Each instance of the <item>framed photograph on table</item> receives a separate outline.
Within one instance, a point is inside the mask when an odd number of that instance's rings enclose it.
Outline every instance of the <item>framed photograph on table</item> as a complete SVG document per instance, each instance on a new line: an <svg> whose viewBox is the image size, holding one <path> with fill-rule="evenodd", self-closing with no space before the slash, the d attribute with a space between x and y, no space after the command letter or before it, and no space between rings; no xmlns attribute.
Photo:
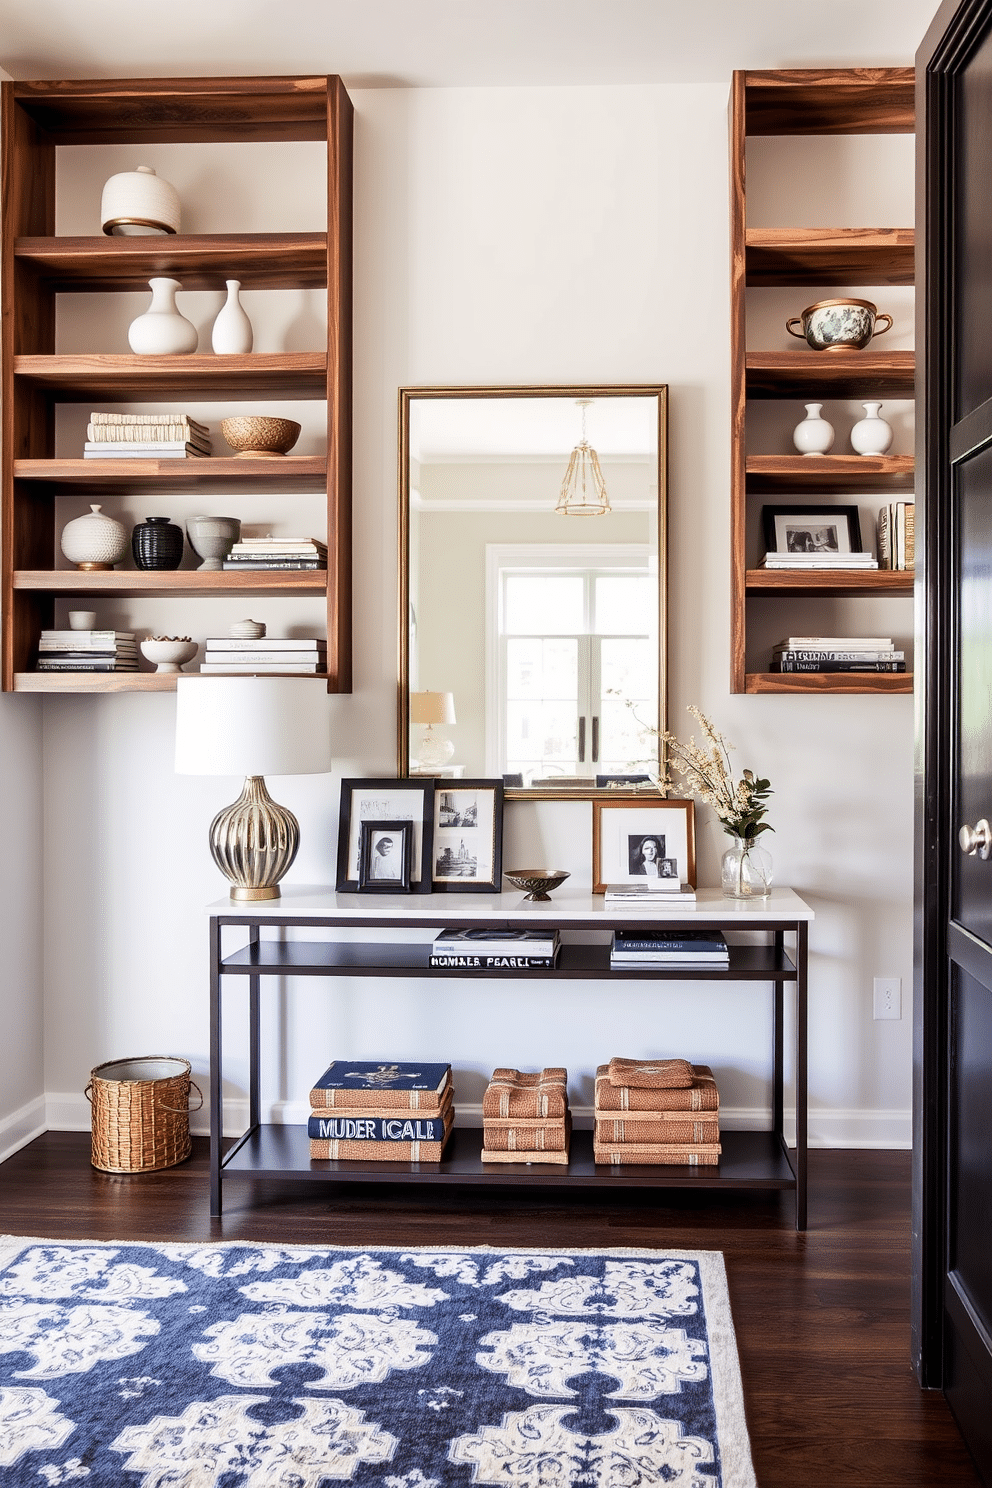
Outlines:
<svg viewBox="0 0 992 1488"><path fill-rule="evenodd" d="M694 804L692 800L672 799L611 801L599 799L593 801L593 893L604 893L608 884L641 883L657 879L674 880L695 889Z"/></svg>
<svg viewBox="0 0 992 1488"><path fill-rule="evenodd" d="M830 553L839 555L862 552L859 507L833 504L813 504L797 501L787 505L763 505L762 510L762 530L766 554L773 552L793 555Z"/></svg>
<svg viewBox="0 0 992 1488"><path fill-rule="evenodd" d="M410 824L410 859L409 892L428 894L431 890L435 781L431 779L421 781L392 779L347 779L342 781L341 790L336 888L340 892L357 892L361 891L362 845L363 824L376 825L384 831L395 830L397 824Z"/></svg>
<svg viewBox="0 0 992 1488"><path fill-rule="evenodd" d="M502 780L480 779L451 782L435 781L433 831L433 892L497 892L501 889L504 787Z"/></svg>
<svg viewBox="0 0 992 1488"><path fill-rule="evenodd" d="M359 892L409 892L411 887L413 825L411 821L390 822L362 821L360 833Z"/></svg>

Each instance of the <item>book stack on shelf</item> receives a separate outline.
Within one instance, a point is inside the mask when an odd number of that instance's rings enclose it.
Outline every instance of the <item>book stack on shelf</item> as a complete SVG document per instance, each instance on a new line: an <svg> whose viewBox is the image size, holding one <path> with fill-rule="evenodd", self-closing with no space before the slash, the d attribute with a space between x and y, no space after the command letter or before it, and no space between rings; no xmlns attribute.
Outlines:
<svg viewBox="0 0 992 1488"><path fill-rule="evenodd" d="M430 967L456 969L529 969L554 967L561 939L557 930L499 929L481 929L449 928L440 932L433 941L429 962Z"/></svg>
<svg viewBox="0 0 992 1488"><path fill-rule="evenodd" d="M297 637L248 639L228 636L207 638L200 671L208 675L285 673L318 675L326 672L326 641L316 638Z"/></svg>
<svg viewBox="0 0 992 1488"><path fill-rule="evenodd" d="M694 907L696 900L695 890L689 885L676 879L660 878L620 884L606 884L604 894L604 904L624 904L628 906L648 904L672 908L687 905Z"/></svg>
<svg viewBox="0 0 992 1488"><path fill-rule="evenodd" d="M906 671L905 652L896 650L892 638L856 637L786 637L773 648L771 671L783 673L828 673L833 672L902 673Z"/></svg>
<svg viewBox="0 0 992 1488"><path fill-rule="evenodd" d="M902 501L890 503L880 508L877 526L877 537L879 565L882 570L912 570L915 565L915 503Z"/></svg>
<svg viewBox="0 0 992 1488"><path fill-rule="evenodd" d="M538 1163L568 1166L571 1120L567 1098L567 1071L562 1067L547 1067L538 1072L524 1073L512 1068L499 1068L494 1071L483 1099L483 1145L481 1156L483 1163Z"/></svg>
<svg viewBox="0 0 992 1488"><path fill-rule="evenodd" d="M317 538L271 537L243 538L233 546L223 563L223 569L230 571L263 571L278 570L315 571L327 569L327 544Z"/></svg>
<svg viewBox="0 0 992 1488"><path fill-rule="evenodd" d="M431 1063L377 1063L361 1061L333 1061L311 1090L308 1132L311 1159L413 1162L439 1161L454 1122L451 1064Z"/></svg>
<svg viewBox="0 0 992 1488"><path fill-rule="evenodd" d="M653 1061L615 1058L597 1069L595 1093L594 1162L598 1164L625 1164L717 1166L721 1152L719 1136L719 1094L709 1066L695 1066L683 1059Z"/></svg>
<svg viewBox="0 0 992 1488"><path fill-rule="evenodd" d="M871 553L864 551L844 553L832 550L802 552L768 551L765 555L760 566L768 570L779 570L783 571L816 569L821 570L877 570L880 564Z"/></svg>
<svg viewBox="0 0 992 1488"><path fill-rule="evenodd" d="M70 630L47 629L41 631L36 669L41 672L91 673L133 672L138 670L137 650L134 633L111 630Z"/></svg>
<svg viewBox="0 0 992 1488"><path fill-rule="evenodd" d="M164 413L142 414L100 413L92 412L87 428L87 438L84 448L84 459L128 459L151 458L156 459L209 457L211 453L210 428L187 415Z"/></svg>
<svg viewBox="0 0 992 1488"><path fill-rule="evenodd" d="M704 967L719 970L729 968L729 950L723 934L717 930L677 930L667 932L636 929L616 931L613 936L610 961L611 969L663 967L685 968Z"/></svg>

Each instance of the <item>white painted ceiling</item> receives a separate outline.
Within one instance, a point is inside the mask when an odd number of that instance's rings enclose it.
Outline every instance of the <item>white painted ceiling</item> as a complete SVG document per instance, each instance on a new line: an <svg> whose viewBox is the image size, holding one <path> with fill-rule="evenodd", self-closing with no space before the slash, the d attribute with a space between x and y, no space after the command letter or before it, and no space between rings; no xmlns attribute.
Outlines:
<svg viewBox="0 0 992 1488"><path fill-rule="evenodd" d="M727 83L734 68L909 65L937 6L937 0L0 0L0 65L14 78L58 78L339 73L348 87L489 86L666 83Z"/></svg>

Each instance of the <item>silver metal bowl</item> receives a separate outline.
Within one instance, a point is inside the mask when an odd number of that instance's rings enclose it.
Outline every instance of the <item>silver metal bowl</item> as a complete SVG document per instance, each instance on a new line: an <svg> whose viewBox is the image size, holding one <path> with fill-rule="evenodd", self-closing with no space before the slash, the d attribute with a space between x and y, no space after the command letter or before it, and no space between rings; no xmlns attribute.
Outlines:
<svg viewBox="0 0 992 1488"><path fill-rule="evenodd" d="M550 899L550 891L560 886L570 875L569 871L531 868L504 872L504 876L514 887L525 891L525 899L545 901Z"/></svg>

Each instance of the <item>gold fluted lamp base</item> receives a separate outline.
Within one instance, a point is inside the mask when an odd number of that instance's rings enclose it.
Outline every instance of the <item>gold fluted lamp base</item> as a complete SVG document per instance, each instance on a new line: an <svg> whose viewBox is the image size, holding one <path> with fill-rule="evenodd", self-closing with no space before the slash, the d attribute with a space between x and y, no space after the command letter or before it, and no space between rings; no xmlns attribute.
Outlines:
<svg viewBox="0 0 992 1488"><path fill-rule="evenodd" d="M286 808L273 801L261 776L248 776L239 800L218 813L211 824L209 838L211 853L218 868L232 884L230 899L236 902L255 902L280 898L279 882L292 865L299 847L299 827L295 816Z"/></svg>

